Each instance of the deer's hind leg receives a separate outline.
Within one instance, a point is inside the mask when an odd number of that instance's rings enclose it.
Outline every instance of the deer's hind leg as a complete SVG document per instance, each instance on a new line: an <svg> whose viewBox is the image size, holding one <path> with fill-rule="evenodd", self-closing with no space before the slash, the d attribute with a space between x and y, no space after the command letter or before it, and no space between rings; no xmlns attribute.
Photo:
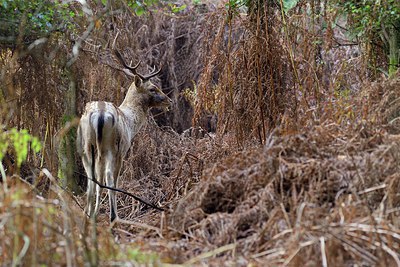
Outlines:
<svg viewBox="0 0 400 267"><path fill-rule="evenodd" d="M90 217L94 216L94 190L95 184L92 179L95 179L95 174L94 169L95 171L94 150L94 146L92 145L87 147L85 152L82 155L82 159L83 165L88 177L87 192L87 204L85 210L85 211Z"/></svg>
<svg viewBox="0 0 400 267"><path fill-rule="evenodd" d="M101 184L102 185L104 185L105 168L104 163L104 155L100 155L100 152L99 154L96 161L96 176L97 182ZM96 201L95 205L94 214L97 215L98 213L101 201L102 190L104 189L97 184L95 185L96 189Z"/></svg>
<svg viewBox="0 0 400 267"><path fill-rule="evenodd" d="M108 154L108 158L106 168L106 182L108 187L116 188L117 186L117 181L119 172L121 165L121 157L117 155L113 155L111 152ZM112 190L108 190L109 195L110 211L110 221L113 222L118 216L117 211L116 192Z"/></svg>

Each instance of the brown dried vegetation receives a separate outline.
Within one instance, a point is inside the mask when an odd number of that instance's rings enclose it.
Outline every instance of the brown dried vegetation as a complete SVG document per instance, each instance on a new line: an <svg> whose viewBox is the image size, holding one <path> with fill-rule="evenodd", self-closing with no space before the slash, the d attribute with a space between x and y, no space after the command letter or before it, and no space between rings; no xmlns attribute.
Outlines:
<svg viewBox="0 0 400 267"><path fill-rule="evenodd" d="M125 13L112 17L103 31L96 32L95 39L104 46L119 34L118 44L126 55L151 65L164 65L159 85L173 98L176 105L170 114L155 115L136 138L123 167L119 187L164 208L164 212L155 211L125 195L117 194L119 217L124 220L108 226L108 202L103 200L97 225L84 224L83 196L75 197L60 189L50 173L42 170L35 180L34 187L13 177L8 187L3 186L0 207L0 262L6 266L19 257L28 264L61 264L81 265L85 262L107 266L123 262L156 266L168 263L209 266L297 266L400 265L399 177L400 155L399 114L400 76L372 83L368 81L363 57L353 55L359 51L344 47L334 47L329 43L343 37L340 32L318 30L320 20L312 31L300 5L284 27L281 15L269 9L249 17L237 15L229 21L229 10L208 4L202 12L193 8L182 16L173 17L159 12L140 19ZM119 103L129 82L112 69L102 65L98 61L109 61L108 55L86 44L84 52L76 64L79 84L78 111L88 101L100 99ZM64 82L56 79L35 80L25 72L16 78L23 86L28 78L32 92L23 91L19 99L20 119L12 124L30 129L32 133L44 136L46 121L54 121L50 135L56 134L58 122L56 108L60 108L56 86ZM191 127L191 108L181 92L189 87L195 90L193 121L195 126ZM25 114L28 102L34 103L30 114L41 114L33 125ZM47 89L35 94L38 84L47 84ZM132 250L139 247L143 251L141 256L133 255ZM45 94L54 101L41 101ZM323 46L314 41L324 39ZM31 64L25 58L20 64ZM194 89L192 80L198 81ZM48 146L49 155L54 148Z"/></svg>

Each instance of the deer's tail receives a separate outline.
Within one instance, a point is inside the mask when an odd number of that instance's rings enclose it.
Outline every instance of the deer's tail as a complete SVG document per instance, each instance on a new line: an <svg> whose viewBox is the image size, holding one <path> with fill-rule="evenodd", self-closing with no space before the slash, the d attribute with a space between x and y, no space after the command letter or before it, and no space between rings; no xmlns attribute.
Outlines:
<svg viewBox="0 0 400 267"><path fill-rule="evenodd" d="M114 114L110 112L106 111L101 111L92 114L91 119L92 129L94 130L96 138L97 148L98 149L100 149L103 142L103 141L107 142L106 140L111 137L114 131L115 123L116 120Z"/></svg>

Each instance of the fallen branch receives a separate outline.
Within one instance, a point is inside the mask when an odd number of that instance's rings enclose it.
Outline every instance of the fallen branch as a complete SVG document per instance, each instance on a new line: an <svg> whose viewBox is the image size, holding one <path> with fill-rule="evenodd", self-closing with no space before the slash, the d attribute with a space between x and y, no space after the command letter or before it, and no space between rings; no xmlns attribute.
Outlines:
<svg viewBox="0 0 400 267"><path fill-rule="evenodd" d="M88 177L88 179L92 180L94 182L99 186L102 188L108 189L111 190L125 194L146 205L152 208L160 211L164 211L165 210L161 208L156 206L155 205L148 202L130 193L123 190L107 186L102 184L95 179L92 179Z"/></svg>

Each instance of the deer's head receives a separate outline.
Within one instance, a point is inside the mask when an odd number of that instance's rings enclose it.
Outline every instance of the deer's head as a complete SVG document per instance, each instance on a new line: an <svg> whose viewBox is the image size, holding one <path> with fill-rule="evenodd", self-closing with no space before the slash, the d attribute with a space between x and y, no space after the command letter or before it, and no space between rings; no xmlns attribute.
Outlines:
<svg viewBox="0 0 400 267"><path fill-rule="evenodd" d="M151 107L168 108L171 104L171 99L157 86L150 81L149 80L145 80L139 77L139 76L135 76L133 84L135 85L137 95L142 99L143 103L144 104L148 106L150 109Z"/></svg>
<svg viewBox="0 0 400 267"><path fill-rule="evenodd" d="M137 72L137 69L140 64L140 62L134 66L128 65L118 50L114 50L115 55L122 64L124 68L120 69L128 76L132 77L134 80L129 90L133 93L132 97L136 97L140 101L142 105L148 108L154 107L167 108L171 105L172 101L161 89L149 80L154 77L160 73L161 69L157 70L154 68L152 72L146 76L141 74Z"/></svg>

